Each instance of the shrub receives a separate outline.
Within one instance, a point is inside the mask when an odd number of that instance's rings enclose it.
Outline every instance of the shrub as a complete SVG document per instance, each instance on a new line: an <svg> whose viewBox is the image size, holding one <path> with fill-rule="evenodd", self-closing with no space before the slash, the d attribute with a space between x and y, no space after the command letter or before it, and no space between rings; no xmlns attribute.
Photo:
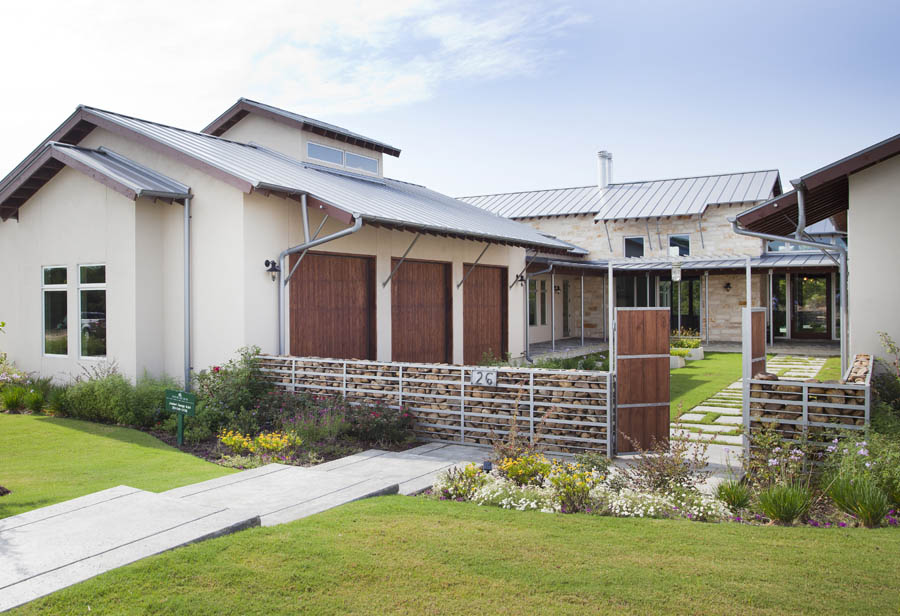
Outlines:
<svg viewBox="0 0 900 616"><path fill-rule="evenodd" d="M239 349L239 357L230 361L222 366L215 366L194 375L198 397L204 407L203 415L199 414L191 423L198 424L202 422L205 430L213 434L223 428L227 428L252 433L274 428L269 417L264 417L260 419L257 406L262 397L272 389L272 385L264 378L258 357L260 352L258 346Z"/></svg>
<svg viewBox="0 0 900 616"><path fill-rule="evenodd" d="M863 525L870 528L878 525L885 517L891 508L888 498L874 480L864 478L835 477L828 489L828 495L841 510L858 518Z"/></svg>
<svg viewBox="0 0 900 616"><path fill-rule="evenodd" d="M859 433L845 433L839 438L835 438L827 448L824 462L825 474L830 477L843 477L853 480L870 480L883 492L890 502L900 505L900 439L886 435L871 432L861 441Z"/></svg>
<svg viewBox="0 0 900 616"><path fill-rule="evenodd" d="M254 437L229 430L219 434L218 440L235 454L253 454L267 456L283 453L290 449L295 449L302 444L302 440L292 433L272 432L262 433Z"/></svg>
<svg viewBox="0 0 900 616"><path fill-rule="evenodd" d="M776 431L773 424L767 424L763 430L753 432L750 437L751 444L750 455L744 462L747 478L754 486L764 487L779 483L789 483L804 482L808 484L812 467L808 462L807 447L805 443L798 444L787 441Z"/></svg>
<svg viewBox="0 0 900 616"><path fill-rule="evenodd" d="M707 466L708 460L706 453L708 449L708 444L678 440L662 441L653 441L650 450L644 450L632 440L632 444L640 454L634 464L621 470L631 488L642 491L694 490L708 479L709 473L703 470Z"/></svg>
<svg viewBox="0 0 900 616"><path fill-rule="evenodd" d="M105 423L125 423L133 406L134 400L134 391L132 385L121 374L113 373L97 379L80 380L72 385L68 390L65 397L66 414L74 418Z"/></svg>
<svg viewBox="0 0 900 616"><path fill-rule="evenodd" d="M394 445L409 441L413 438L413 416L404 409L394 409L381 404L371 405L348 405L348 417L350 425L349 433L364 442L379 445Z"/></svg>
<svg viewBox="0 0 900 616"><path fill-rule="evenodd" d="M701 340L698 331L687 328L682 328L681 330L672 330L670 337L670 347L675 348L689 349L698 348L701 346Z"/></svg>
<svg viewBox="0 0 900 616"><path fill-rule="evenodd" d="M336 397L328 398L301 396L284 392L272 392L265 403L278 406L281 417L279 424L281 429L295 433L307 443L333 442L350 431L351 425L348 416L347 403Z"/></svg>
<svg viewBox="0 0 900 616"><path fill-rule="evenodd" d="M548 477L549 482L553 489L554 494L562 513L590 512L593 508L593 500L591 496L591 490L605 477L593 470L584 468L577 464L566 464L557 462L553 464L553 468Z"/></svg>
<svg viewBox="0 0 900 616"><path fill-rule="evenodd" d="M810 490L807 486L797 483L773 484L762 490L758 496L759 507L768 518L781 524L790 525L796 520L805 517L812 505L812 495Z"/></svg>
<svg viewBox="0 0 900 616"><path fill-rule="evenodd" d="M26 393L23 399L23 403L24 407L33 412L38 413L42 411L44 406L44 394L39 390L31 390Z"/></svg>
<svg viewBox="0 0 900 616"><path fill-rule="evenodd" d="M169 414L165 411L165 390L170 389L180 389L180 385L169 377L163 377L158 379L150 377L145 374L137 383L134 389L132 405L119 415L119 422L124 424L145 427L151 427Z"/></svg>
<svg viewBox="0 0 900 616"><path fill-rule="evenodd" d="M24 387L17 385L7 385L0 392L0 400L2 400L3 406L6 410L13 411L17 411L23 409L25 405L25 399L27 391Z"/></svg>
<svg viewBox="0 0 900 616"><path fill-rule="evenodd" d="M687 357L690 353L690 348L670 348L670 355L680 357Z"/></svg>
<svg viewBox="0 0 900 616"><path fill-rule="evenodd" d="M505 458L499 461L498 468L503 475L519 486L534 485L541 485L550 472L553 465L544 455L536 453L528 453L517 457Z"/></svg>
<svg viewBox="0 0 900 616"><path fill-rule="evenodd" d="M475 463L470 463L464 468L455 467L449 470L438 478L434 487L434 492L443 500L468 500L472 498L478 489L485 485L488 476Z"/></svg>
<svg viewBox="0 0 900 616"><path fill-rule="evenodd" d="M574 455L575 462L585 469L595 471L601 475L605 476L609 474L611 463L610 459L604 454L597 452L587 452Z"/></svg>
<svg viewBox="0 0 900 616"><path fill-rule="evenodd" d="M68 387L64 386L58 386L54 385L51 388L47 396L47 406L54 414L62 416L66 415L67 411L67 393Z"/></svg>
<svg viewBox="0 0 900 616"><path fill-rule="evenodd" d="M716 497L726 505L731 512L736 514L740 511L749 507L752 495L750 487L746 484L736 480L730 479L718 484L716 491Z"/></svg>

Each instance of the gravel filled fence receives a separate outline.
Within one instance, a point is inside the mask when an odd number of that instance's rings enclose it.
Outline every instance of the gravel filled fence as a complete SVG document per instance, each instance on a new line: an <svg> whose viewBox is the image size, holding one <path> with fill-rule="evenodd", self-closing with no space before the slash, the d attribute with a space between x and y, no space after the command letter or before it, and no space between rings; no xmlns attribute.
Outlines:
<svg viewBox="0 0 900 616"><path fill-rule="evenodd" d="M350 402L381 404L405 409L415 417L415 432L423 440L453 442L489 446L497 439L503 439L514 426L519 435L550 453L572 454L591 451L607 454L613 450L610 395L615 381L609 372L500 367L486 367L269 356L261 356L262 369L276 386L292 392L344 397Z"/></svg>

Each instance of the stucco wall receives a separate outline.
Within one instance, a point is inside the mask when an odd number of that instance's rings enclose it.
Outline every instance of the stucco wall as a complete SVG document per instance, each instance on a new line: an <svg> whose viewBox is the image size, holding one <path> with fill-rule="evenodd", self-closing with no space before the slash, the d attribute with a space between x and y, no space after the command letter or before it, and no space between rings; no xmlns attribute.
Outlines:
<svg viewBox="0 0 900 616"><path fill-rule="evenodd" d="M254 114L249 114L224 133L221 137L246 143L254 142L299 160L307 160L316 164L341 169L345 167L320 160L307 158L307 141L340 149L378 160L378 173L373 175L383 176L383 154L366 148L325 137L279 122ZM364 170L352 168L345 168L349 171L366 174Z"/></svg>
<svg viewBox="0 0 900 616"><path fill-rule="evenodd" d="M135 203L77 171L65 167L20 209L18 222L12 219L0 224L0 317L7 322L6 334L0 336L0 346L21 369L66 381L81 372L80 365L98 361L79 358L79 337L78 266L82 264L106 264L107 357L118 364L121 371L133 377L142 367L138 362L136 350L135 261ZM47 356L43 355L42 290L42 266L67 266L68 356Z"/></svg>
<svg viewBox="0 0 900 616"><path fill-rule="evenodd" d="M589 251L588 259L601 259L624 256L624 237L640 236L644 238L644 256L668 256L669 234L689 234L691 244L690 249L691 255L717 256L738 254L755 256L763 253L761 240L735 234L728 219L756 204L754 202L729 206L710 206L701 218L697 216L686 216L647 221L639 220L616 221L606 224L593 222L593 215L584 215L561 217L527 218L518 220L539 230L575 244ZM610 236L607 240L607 227ZM702 226L702 242L700 231Z"/></svg>
<svg viewBox="0 0 900 616"><path fill-rule="evenodd" d="M862 353L883 354L878 332L882 331L890 333L895 341L900 341L900 319L897 309L900 304L900 287L897 283L897 272L900 261L896 232L900 227L900 157L894 157L851 176L849 182L848 236L849 240L848 281L848 307L850 318L850 354Z"/></svg>
<svg viewBox="0 0 900 616"><path fill-rule="evenodd" d="M246 253L245 270L245 309L248 340L260 345L267 353L277 350L277 287L265 271L264 260L276 258L283 249L302 243L303 237L300 207L296 202L252 194L245 196ZM376 293L377 359L387 361L391 358L392 339L391 314L391 286L381 284L391 273L391 258L402 256L414 237L415 233L365 226L354 234L317 247L316 251L368 255L376 256ZM479 242L425 235L419 238L407 258L450 262L452 271L453 362L463 362L463 295L465 286L457 287L464 274L464 264L474 262L485 245ZM521 285L514 285L508 292L508 330L509 352L516 358L524 352L524 299ZM520 248L492 245L481 259L480 264L507 267L508 283L525 267L525 251ZM347 227L331 218L320 233L320 238ZM323 214L313 209L310 213L310 225L315 229L321 221Z"/></svg>

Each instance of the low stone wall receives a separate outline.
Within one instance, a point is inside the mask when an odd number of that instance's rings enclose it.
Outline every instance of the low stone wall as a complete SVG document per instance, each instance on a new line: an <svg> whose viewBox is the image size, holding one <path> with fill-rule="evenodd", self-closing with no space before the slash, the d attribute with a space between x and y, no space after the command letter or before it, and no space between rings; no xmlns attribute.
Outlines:
<svg viewBox="0 0 900 616"><path fill-rule="evenodd" d="M441 364L424 364L262 356L262 369L276 386L293 392L332 396L340 395L354 402L380 404L407 409L416 419L415 431L422 439L468 443L488 446L515 429L520 437L552 453L572 454L587 451L608 452L610 445L609 407L612 376L606 372L517 368L487 368ZM496 385L476 385L479 370L496 372Z"/></svg>
<svg viewBox="0 0 900 616"><path fill-rule="evenodd" d="M776 375L766 372L757 374L750 381L749 427L751 435L769 425L774 425L777 432L786 438L799 441L805 438L814 443L827 441L835 431L844 429L863 430L869 422L871 390L872 356L860 354L855 357L843 380L821 382L815 379L803 381L783 380Z"/></svg>

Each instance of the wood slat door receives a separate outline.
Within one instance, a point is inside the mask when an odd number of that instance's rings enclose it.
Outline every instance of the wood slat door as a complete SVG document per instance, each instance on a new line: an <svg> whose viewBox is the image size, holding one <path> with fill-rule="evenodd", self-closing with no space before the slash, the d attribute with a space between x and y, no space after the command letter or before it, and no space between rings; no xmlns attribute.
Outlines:
<svg viewBox="0 0 900 616"><path fill-rule="evenodd" d="M764 308L754 308L751 313L751 367L750 376L751 378L760 373L766 371L766 313Z"/></svg>
<svg viewBox="0 0 900 616"><path fill-rule="evenodd" d="M464 310L464 364L475 365L480 362L484 354L488 353L502 359L508 351L507 308L508 304L507 269L503 267L485 266L477 265L463 284ZM471 266L464 263L464 271L468 272Z"/></svg>
<svg viewBox="0 0 900 616"><path fill-rule="evenodd" d="M634 451L636 446L648 450L654 442L668 442L670 425L669 322L670 316L668 308L648 308L644 309L617 309L616 369L617 373L616 448L619 453Z"/></svg>
<svg viewBox="0 0 900 616"><path fill-rule="evenodd" d="M405 362L448 363L452 361L452 313L451 268L450 263L411 260L407 259L399 267L391 280L392 322L392 360ZM392 270L400 260L392 259Z"/></svg>
<svg viewBox="0 0 900 616"><path fill-rule="evenodd" d="M375 257L307 253L290 282L290 353L296 356L312 356L351 359L375 359L376 349L375 305ZM299 256L292 255L290 262L292 269Z"/></svg>

